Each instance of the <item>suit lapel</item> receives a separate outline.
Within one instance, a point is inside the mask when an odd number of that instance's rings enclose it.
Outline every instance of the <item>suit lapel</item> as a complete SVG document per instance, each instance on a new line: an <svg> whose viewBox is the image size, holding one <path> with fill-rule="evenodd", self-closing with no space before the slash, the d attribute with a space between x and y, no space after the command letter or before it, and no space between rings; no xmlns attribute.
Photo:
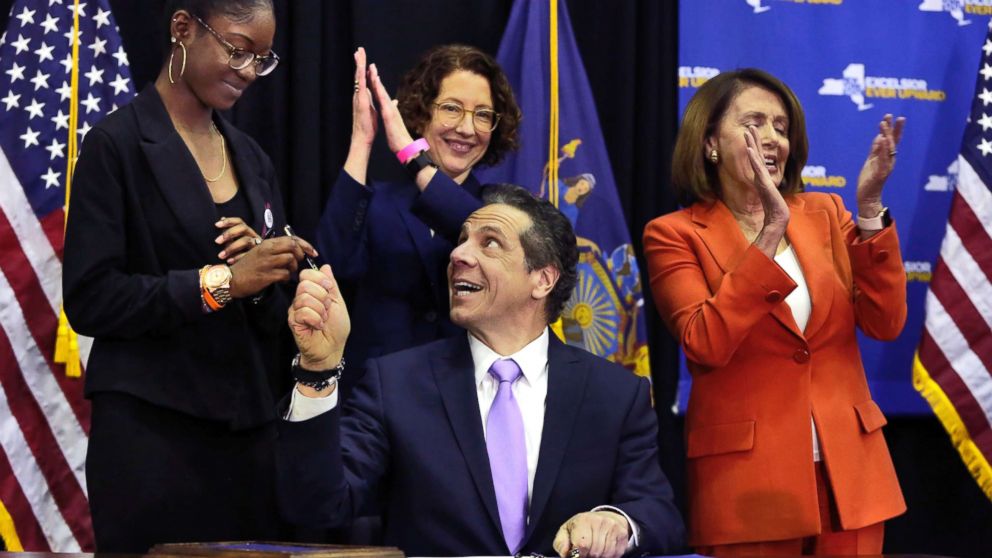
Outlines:
<svg viewBox="0 0 992 558"><path fill-rule="evenodd" d="M693 207L692 218L697 227L695 231L725 275L736 268L749 246L732 213L721 200L708 204ZM788 305L783 302L779 304L772 310L771 315L784 327L801 339L804 335L799 331ZM796 216L792 215L786 234L791 240L795 225ZM715 283L708 277L712 288ZM800 224L800 229L805 228Z"/></svg>
<svg viewBox="0 0 992 558"><path fill-rule="evenodd" d="M416 186L403 185L402 189L394 190L397 194L390 197L390 201L394 204L404 223L415 247L420 260L428 276L432 276L432 271L435 267L431 247L435 239L431 234L429 227L414 214L413 207L416 200ZM433 296L437 298L437 292Z"/></svg>
<svg viewBox="0 0 992 558"><path fill-rule="evenodd" d="M722 201L716 201L709 204L699 204L692 207L692 219L696 226L696 233L721 269L726 273L735 269L748 247L746 240L731 212Z"/></svg>
<svg viewBox="0 0 992 558"><path fill-rule="evenodd" d="M154 86L149 84L136 99L134 105L138 118L138 125L142 135L141 148L155 178L155 183L175 216L184 235L189 240L192 251L204 261L213 261L216 257L216 248L212 241L218 234L214 224L218 217L214 203L194 159L180 136L176 131Z"/></svg>
<svg viewBox="0 0 992 558"><path fill-rule="evenodd" d="M263 179L258 175L258 165L254 163L250 157L252 150L246 138L229 123L221 117L215 119L228 144L231 158L238 181L238 186L245 194L252 209L252 222L248 224L257 232L264 236L268 233L270 223L274 226L274 222L265 220L266 211L272 216L272 200L268 198L270 191Z"/></svg>
<svg viewBox="0 0 992 558"><path fill-rule="evenodd" d="M823 232L831 230L828 216L825 210L809 210L800 196L792 196L790 200L791 217L787 233L803 272L811 298L811 313L803 335L806 339L815 334L824 324L829 314L833 298L831 294L833 279L833 259L830 235Z"/></svg>
<svg viewBox="0 0 992 558"><path fill-rule="evenodd" d="M492 522L496 527L498 533L502 532L495 492L479 410L479 406L474 378L474 365L466 336L458 336L445 345L446 350L432 355L431 367L452 429L480 496Z"/></svg>
<svg viewBox="0 0 992 558"><path fill-rule="evenodd" d="M563 462L566 450L570 441L578 412L583 400L588 373L587 367L571 356L556 336L552 334L549 340L548 369L548 389L542 438L529 511L529 520L524 540L525 545L529 540L545 509Z"/></svg>
<svg viewBox="0 0 992 558"><path fill-rule="evenodd" d="M448 246L449 241L436 232L432 235L431 230L417 214L414 207L417 200L417 189L404 184L401 189L397 191L402 193L389 198L398 211L405 225L423 266L429 276L433 276L433 270L446 266L448 254L441 255ZM433 290L434 302L437 307L446 307L447 287L445 280L438 288ZM473 174L469 175L461 186L476 197L480 197L479 192L482 187ZM435 251L434 246L445 246ZM437 261L438 257L443 257L444 261Z"/></svg>

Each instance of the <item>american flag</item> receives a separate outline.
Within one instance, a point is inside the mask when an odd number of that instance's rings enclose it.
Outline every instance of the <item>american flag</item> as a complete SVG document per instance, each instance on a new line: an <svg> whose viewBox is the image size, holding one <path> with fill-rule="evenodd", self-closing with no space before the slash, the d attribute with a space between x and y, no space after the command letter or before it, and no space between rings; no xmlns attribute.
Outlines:
<svg viewBox="0 0 992 558"><path fill-rule="evenodd" d="M914 367L914 385L927 400L949 433L962 458L986 495L992 500L992 336L992 188L992 42L992 21L985 42L972 107L957 163L958 173L947 227L927 297L925 326Z"/></svg>
<svg viewBox="0 0 992 558"><path fill-rule="evenodd" d="M0 41L0 284L0 492L0 534L9 550L76 552L94 549L88 506L84 466L89 426L89 408L82 394L82 381L65 376L65 366L53 361L61 294L61 263L72 88L74 14L79 13L77 136L80 140L98 120L135 96L127 59L107 0L16 0ZM84 363L89 345L81 337L81 355Z"/></svg>

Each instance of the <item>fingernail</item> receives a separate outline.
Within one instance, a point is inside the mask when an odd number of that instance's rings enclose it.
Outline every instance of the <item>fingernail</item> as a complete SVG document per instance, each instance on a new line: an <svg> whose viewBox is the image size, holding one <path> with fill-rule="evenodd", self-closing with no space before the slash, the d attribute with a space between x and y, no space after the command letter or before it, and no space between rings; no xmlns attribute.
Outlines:
<svg viewBox="0 0 992 558"><path fill-rule="evenodd" d="M226 258L226 251L221 251L218 255L219 258L222 259Z"/></svg>
<svg viewBox="0 0 992 558"><path fill-rule="evenodd" d="M220 235L216 238L215 239L215 243L222 243L224 239L224 235Z"/></svg>
<svg viewBox="0 0 992 558"><path fill-rule="evenodd" d="M223 219L221 219L215 223L215 226L219 226L218 227L222 226L224 222Z"/></svg>

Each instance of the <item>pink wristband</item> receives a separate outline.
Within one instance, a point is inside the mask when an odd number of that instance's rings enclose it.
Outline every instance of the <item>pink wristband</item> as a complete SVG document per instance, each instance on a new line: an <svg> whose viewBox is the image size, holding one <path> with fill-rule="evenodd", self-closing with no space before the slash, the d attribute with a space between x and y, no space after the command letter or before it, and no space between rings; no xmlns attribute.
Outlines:
<svg viewBox="0 0 992 558"><path fill-rule="evenodd" d="M425 151L429 151L430 147L426 139L421 138L414 141L396 153L396 155L400 163L404 165L420 153Z"/></svg>

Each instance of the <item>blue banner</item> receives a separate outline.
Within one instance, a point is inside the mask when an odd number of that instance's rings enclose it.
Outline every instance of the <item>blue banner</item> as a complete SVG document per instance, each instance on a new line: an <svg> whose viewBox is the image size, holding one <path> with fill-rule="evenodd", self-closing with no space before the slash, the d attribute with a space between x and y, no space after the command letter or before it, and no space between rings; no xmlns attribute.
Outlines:
<svg viewBox="0 0 992 558"><path fill-rule="evenodd" d="M808 191L839 193L849 209L855 210L856 180L882 116L887 112L908 117L895 171L886 185L883 199L897 223L907 277L909 314L903 334L894 342L883 343L861 336L861 351L873 396L887 413L930 413L927 405L911 385L912 360L922 332L927 285L938 253L957 176L956 160L968 113L981 51L992 8L992 0L694 0L680 2L679 100L682 110L700 85L721 71L754 66L778 76L792 88L805 108L811 151L802 177ZM689 379L683 363L678 406L684 411L688 396Z"/></svg>
<svg viewBox="0 0 992 558"><path fill-rule="evenodd" d="M576 232L580 254L578 284L563 313L560 332L566 342L625 365L639 375L650 376L643 301L639 271L622 210L589 84L569 20L565 3L558 1L556 18L551 12L551 0L515 0L497 58L512 84L524 117L520 125L521 149L500 165L483 173L483 182L507 182L519 184L552 201L570 219ZM552 70L551 29L557 23L558 137L555 160L549 162L550 154ZM548 183L549 176L555 176L559 177L554 185Z"/></svg>

